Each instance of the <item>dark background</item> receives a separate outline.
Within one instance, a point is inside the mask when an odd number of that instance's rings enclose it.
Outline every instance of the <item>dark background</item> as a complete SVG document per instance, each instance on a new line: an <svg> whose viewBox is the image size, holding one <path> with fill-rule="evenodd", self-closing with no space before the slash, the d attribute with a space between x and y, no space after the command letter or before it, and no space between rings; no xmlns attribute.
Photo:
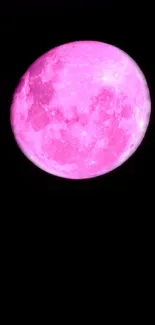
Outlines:
<svg viewBox="0 0 155 325"><path fill-rule="evenodd" d="M18 305L19 316L27 315L30 308L28 304L23 304L23 292L28 301L32 300L34 310L34 292L36 292L42 304L41 289L52 286L52 295L56 284L56 293L54 300L56 305L62 305L60 299L55 299L58 295L68 302L67 295L74 297L73 292L84 294L87 283L89 283L89 292L99 283L99 289L108 285L108 294L117 299L107 300L111 307L112 301L123 303L124 312L126 316L131 315L135 305L138 312L137 318L144 316L141 302L145 303L143 311L147 311L146 307L149 300L149 316L152 305L149 299L151 293L146 290L152 290L153 253L154 229L151 215L148 208L144 211L144 205L147 196L152 201L155 176L154 168L155 126L154 112L155 92L154 11L149 2L139 5L135 2L111 1L100 4L99 1L59 1L37 1L35 6L33 1L7 1L0 3L0 85L1 97L0 160L1 164L0 185L1 193L0 198L1 224L1 253L3 280L5 291L3 295L3 305L9 307L13 316L18 316L16 310ZM144 141L134 155L118 169L104 176L88 180L78 181L66 180L49 175L33 165L22 153L14 140L10 125L10 108L12 96L20 78L34 60L51 48L66 42L85 39L109 42L121 48L135 59L146 76L150 88L152 103L152 110L151 121ZM137 212L134 206L133 194L139 199ZM58 203L54 212L55 198L53 193L55 189ZM126 291L132 303L126 304ZM3 194L5 194L5 207L2 212ZM97 204L94 204L94 193L97 193ZM59 190L63 190L62 196L57 194ZM67 192L67 199L61 200ZM105 195L106 191L109 195L109 201ZM21 311L26 305L26 313ZM32 192L33 203L29 198ZM71 282L72 291L68 290ZM85 195L87 189L90 196ZM141 301L138 309L137 301ZM72 190L78 190L78 195ZM76 283L81 290L76 289ZM68 217L71 209L71 218ZM86 205L81 205L84 200ZM58 213L60 206L62 211Z"/></svg>
<svg viewBox="0 0 155 325"><path fill-rule="evenodd" d="M154 166L155 131L154 133L155 122L154 117L155 87L155 59L154 40L153 5L148 2L144 4L139 4L135 2L112 1L108 2L74 1L59 1L54 2L41 1L43 2L26 1L18 3L17 1L7 1L1 5L0 18L0 28L1 64L0 70L1 74L1 161L2 165L1 172L1 183L7 190L14 191L50 192L56 190L67 190L71 189L86 190L99 190L117 193L117 192L138 193L142 192L151 195L155 177ZM30 65L41 55L50 49L58 45L76 40L95 40L110 43L119 47L129 54L138 64L145 75L150 89L152 104L152 111L150 124L144 140L133 156L124 164L109 174L88 180L77 181L62 179L48 174L33 165L22 153L14 140L10 125L10 108L13 92L20 78Z"/></svg>
<svg viewBox="0 0 155 325"><path fill-rule="evenodd" d="M155 96L155 86L154 13L153 4L151 8L148 0L144 5L129 1L125 3L118 1L110 1L105 3L80 1L55 1L50 0L51 5L45 1L37 1L35 6L33 1L1 1L0 8L0 90L1 98L0 157L1 167L0 171L1 253L2 277L3 310L5 314L5 318L10 316L18 318L29 314L31 303L35 312L35 320L38 313L38 298L43 311L43 298L47 301L46 306L54 302L54 307L60 307L55 317L59 317L65 305L65 316L73 316L68 311L64 302L70 303L69 294L74 298L75 294L81 298L86 297L86 291L91 294L95 289L95 300L98 293L103 292L100 307L106 293L106 306L112 306L114 311L116 305L117 311L115 318L119 316L133 317L133 312L137 311L137 319L144 317L148 320L153 304L150 300L153 280L154 233L153 218L147 208L144 212L144 205L147 195L152 201L155 176L154 168L155 126L154 110ZM120 47L133 57L137 62L147 78L150 89L152 102L152 112L150 125L142 145L132 157L118 169L104 176L89 180L77 181L70 181L52 176L40 170L27 160L14 141L10 126L10 108L13 92L18 83L19 79L34 60L49 49L65 42L85 39L92 40L106 41ZM137 212L134 207L133 194L140 198ZM59 200L55 212L53 194L54 190ZM97 193L98 203L92 210L94 193ZM71 197L69 190L78 190L78 195L74 195L73 204ZM32 213L30 196L31 192L35 208ZM5 196L5 207L2 211L3 193ZM64 192L61 198L57 193L61 188ZM82 205L82 197L85 201L86 214ZM116 195L109 195L109 200L104 196L105 192ZM60 200L67 191L67 200ZM38 200L34 200L35 194L41 193L46 195L36 195ZM85 189L89 191L88 200L85 194ZM62 212L58 214L59 206L63 207ZM123 309L117 308L117 300ZM73 213L70 219L68 209ZM78 316L81 308L78 303ZM26 300L23 304L23 292ZM100 204L100 211L96 210ZM91 214L87 210L90 206ZM37 309L34 308L37 300ZM112 207L114 214L110 213ZM47 292L40 294L48 288ZM126 297L130 299L128 304ZM108 317L113 314L109 312ZM106 292L106 283L108 288Z"/></svg>

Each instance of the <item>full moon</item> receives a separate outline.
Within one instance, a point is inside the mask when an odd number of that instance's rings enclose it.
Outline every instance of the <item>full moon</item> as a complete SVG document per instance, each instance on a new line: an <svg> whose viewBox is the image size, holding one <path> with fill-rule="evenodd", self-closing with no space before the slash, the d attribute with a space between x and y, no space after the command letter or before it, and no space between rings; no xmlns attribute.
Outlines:
<svg viewBox="0 0 155 325"><path fill-rule="evenodd" d="M149 123L151 110L151 104L149 90L145 77L136 62L124 51L112 45L96 41L78 41L64 44L50 50L37 59L28 69L21 78L14 92L10 113L10 120L14 137L20 149L29 160L38 167L48 173L62 178L75 179L91 178L108 173L121 165L134 153L142 141L146 132Z"/></svg>

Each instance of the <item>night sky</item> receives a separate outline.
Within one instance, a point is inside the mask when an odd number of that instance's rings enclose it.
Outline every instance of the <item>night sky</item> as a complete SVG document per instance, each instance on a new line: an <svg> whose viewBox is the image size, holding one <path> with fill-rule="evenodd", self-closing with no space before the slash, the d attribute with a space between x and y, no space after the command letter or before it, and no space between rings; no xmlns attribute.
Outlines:
<svg viewBox="0 0 155 325"><path fill-rule="evenodd" d="M154 113L155 91L155 57L153 29L153 20L151 16L151 9L149 5L135 8L135 6L131 3L127 5L120 1L114 4L112 1L107 4L96 2L91 2L81 1L69 3L69 1L57 1L53 5L45 1L35 3L23 2L18 3L13 1L10 5L6 1L1 10L0 28L1 60L1 139L2 187L5 186L11 191L31 191L34 193L45 193L57 190L99 190L110 193L125 193L138 192L142 190L147 194L151 193L155 178L154 164L155 162L154 154L155 148L155 122ZM48 174L44 172L31 163L23 154L18 147L13 137L10 124L10 109L12 96L20 78L31 64L41 55L50 49L67 42L75 41L78 40L95 40L110 43L120 48L129 54L138 64L145 76L149 86L152 103L152 110L150 123L144 139L142 143L138 149L128 161L114 171L102 176L93 179L78 181L63 179Z"/></svg>

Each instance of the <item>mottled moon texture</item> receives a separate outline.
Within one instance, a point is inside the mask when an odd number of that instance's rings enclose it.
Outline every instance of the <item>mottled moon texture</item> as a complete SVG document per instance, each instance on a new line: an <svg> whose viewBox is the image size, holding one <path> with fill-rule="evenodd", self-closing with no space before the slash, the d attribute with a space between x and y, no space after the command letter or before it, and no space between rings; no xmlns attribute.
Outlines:
<svg viewBox="0 0 155 325"><path fill-rule="evenodd" d="M18 146L28 159L41 169L49 173L63 178L76 179L90 178L110 172L127 160L136 150L142 141L149 123L151 108L150 96L148 86L144 76L137 64L130 56L120 49L112 45L95 41L76 41L59 46L49 51L37 59L29 68L21 79L13 95L10 117L11 126Z"/></svg>

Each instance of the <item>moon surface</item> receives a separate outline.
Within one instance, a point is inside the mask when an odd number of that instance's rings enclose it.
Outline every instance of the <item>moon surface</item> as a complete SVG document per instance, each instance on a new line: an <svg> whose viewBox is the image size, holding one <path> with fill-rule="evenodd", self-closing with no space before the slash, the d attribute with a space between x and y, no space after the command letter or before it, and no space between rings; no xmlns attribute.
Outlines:
<svg viewBox="0 0 155 325"><path fill-rule="evenodd" d="M124 163L136 150L142 141L148 126L151 112L151 104L149 90L145 77L135 61L130 56L120 49L110 44L94 41L77 41L61 45L49 51L37 59L28 69L20 80L13 95L10 117L11 125L17 144L26 157L38 167L51 174L64 178L79 179L95 177L111 171Z"/></svg>

